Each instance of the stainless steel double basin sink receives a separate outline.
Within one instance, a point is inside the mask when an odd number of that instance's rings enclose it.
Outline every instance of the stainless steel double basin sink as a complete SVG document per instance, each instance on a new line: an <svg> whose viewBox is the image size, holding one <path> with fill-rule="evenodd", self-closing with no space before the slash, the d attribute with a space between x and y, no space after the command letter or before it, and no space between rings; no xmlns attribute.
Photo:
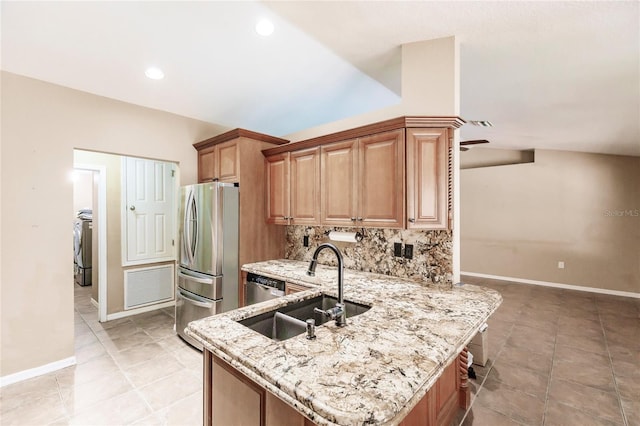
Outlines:
<svg viewBox="0 0 640 426"><path fill-rule="evenodd" d="M324 311L335 306L338 301L337 298L324 294L313 298L304 300L261 314L238 321L241 324L275 341L280 341L288 339L306 332L306 319L315 319L315 325L319 326L331 320L324 315L315 311L315 307ZM344 300L347 319L358 315L368 311L371 307L366 305Z"/></svg>

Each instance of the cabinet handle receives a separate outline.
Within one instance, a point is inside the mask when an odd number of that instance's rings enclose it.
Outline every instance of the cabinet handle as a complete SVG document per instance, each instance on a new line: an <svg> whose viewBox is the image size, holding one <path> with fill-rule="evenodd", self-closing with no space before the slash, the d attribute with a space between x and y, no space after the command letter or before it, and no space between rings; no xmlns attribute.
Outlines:
<svg viewBox="0 0 640 426"><path fill-rule="evenodd" d="M413 218L408 218L408 220L410 223L414 223L415 221L415 219Z"/></svg>
<svg viewBox="0 0 640 426"><path fill-rule="evenodd" d="M362 217L358 217L357 220L358 221L362 222L364 219Z"/></svg>
<svg viewBox="0 0 640 426"><path fill-rule="evenodd" d="M351 217L350 221L351 220L353 222L355 222L357 220L356 217Z"/></svg>

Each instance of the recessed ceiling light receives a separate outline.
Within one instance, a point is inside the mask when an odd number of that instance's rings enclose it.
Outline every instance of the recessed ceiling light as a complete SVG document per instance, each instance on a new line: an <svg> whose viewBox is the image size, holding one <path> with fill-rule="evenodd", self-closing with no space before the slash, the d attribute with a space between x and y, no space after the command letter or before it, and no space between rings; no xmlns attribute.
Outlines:
<svg viewBox="0 0 640 426"><path fill-rule="evenodd" d="M146 69L145 74L148 78L156 80L160 80L164 78L164 74L162 70L156 67L150 67Z"/></svg>
<svg viewBox="0 0 640 426"><path fill-rule="evenodd" d="M266 19L263 18L258 21L255 27L256 32L260 35L264 36L268 36L272 34L274 30L274 25L270 20Z"/></svg>

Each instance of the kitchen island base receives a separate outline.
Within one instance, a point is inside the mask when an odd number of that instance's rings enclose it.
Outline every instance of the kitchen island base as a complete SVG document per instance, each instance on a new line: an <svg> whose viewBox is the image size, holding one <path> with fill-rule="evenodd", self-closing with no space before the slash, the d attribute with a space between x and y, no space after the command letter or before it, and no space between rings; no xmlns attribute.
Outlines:
<svg viewBox="0 0 640 426"><path fill-rule="evenodd" d="M226 426L232 424L251 426L312 426L326 422L316 423L246 376L205 348L203 352L204 368L204 390L203 394L204 404L204 425ZM470 404L467 370L467 348L449 365L431 388L398 424L402 426L445 426L450 424L459 408L467 409Z"/></svg>

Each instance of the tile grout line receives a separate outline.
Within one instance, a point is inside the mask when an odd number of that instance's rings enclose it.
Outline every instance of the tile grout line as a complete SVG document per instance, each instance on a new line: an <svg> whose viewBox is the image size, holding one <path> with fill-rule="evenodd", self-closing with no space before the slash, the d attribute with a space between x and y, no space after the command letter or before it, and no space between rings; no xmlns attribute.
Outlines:
<svg viewBox="0 0 640 426"><path fill-rule="evenodd" d="M558 324L556 322L556 329L554 339L554 347L551 362L551 367L549 372L548 379L547 387L545 397L543 414L542 421L541 425L545 425L546 421L549 399L550 390L555 362L556 357L557 345L557 340L558 336L559 328Z"/></svg>
<svg viewBox="0 0 640 426"><path fill-rule="evenodd" d="M609 348L606 330L602 318L598 302L598 298L596 296L595 301L598 314L598 317L600 324L604 337L605 346L607 357L609 360L615 391L623 422L624 426L630 426L627 418L626 413L622 404L622 398L619 391L619 388L611 355Z"/></svg>

